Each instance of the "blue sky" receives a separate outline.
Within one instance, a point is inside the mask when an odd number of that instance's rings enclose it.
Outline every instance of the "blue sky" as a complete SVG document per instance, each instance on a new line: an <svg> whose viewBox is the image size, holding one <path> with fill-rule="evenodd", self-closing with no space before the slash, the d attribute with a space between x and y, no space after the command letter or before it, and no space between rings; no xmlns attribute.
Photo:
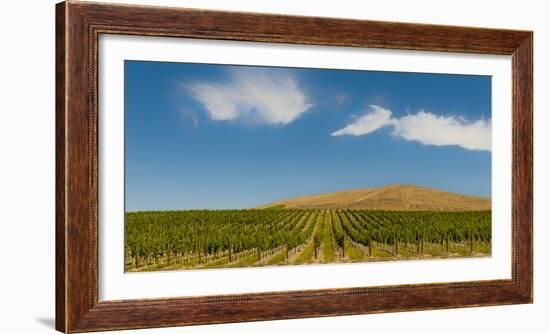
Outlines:
<svg viewBox="0 0 550 334"><path fill-rule="evenodd" d="M155 62L125 61L125 155L126 211L143 210L249 208L294 196L382 186L389 184L414 184L453 192L491 197L491 77L481 76L261 67Z"/></svg>

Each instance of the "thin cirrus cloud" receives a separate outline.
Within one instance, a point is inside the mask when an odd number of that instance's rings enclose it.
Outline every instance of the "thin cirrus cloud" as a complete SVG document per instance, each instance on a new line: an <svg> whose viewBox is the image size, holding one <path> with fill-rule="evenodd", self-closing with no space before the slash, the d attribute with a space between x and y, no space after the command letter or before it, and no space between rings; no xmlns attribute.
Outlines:
<svg viewBox="0 0 550 334"><path fill-rule="evenodd" d="M184 84L190 92L192 97L203 105L209 117L215 121L221 121L244 120L264 124L283 125L293 122L312 107L306 95L300 88L295 78L288 73L276 73L265 70L249 69L230 70L228 80L221 82L195 82Z"/></svg>
<svg viewBox="0 0 550 334"><path fill-rule="evenodd" d="M357 136L366 135L386 126L393 127L393 135L409 141L416 141L426 145L443 146L456 145L469 150L478 150L491 151L491 121L482 119L476 121L470 122L460 117L454 116L440 116L422 110L415 114L409 114L405 116L396 118L392 117L392 112L379 106L371 105L368 113L358 118L352 123L341 129L330 134L334 136L350 135Z"/></svg>

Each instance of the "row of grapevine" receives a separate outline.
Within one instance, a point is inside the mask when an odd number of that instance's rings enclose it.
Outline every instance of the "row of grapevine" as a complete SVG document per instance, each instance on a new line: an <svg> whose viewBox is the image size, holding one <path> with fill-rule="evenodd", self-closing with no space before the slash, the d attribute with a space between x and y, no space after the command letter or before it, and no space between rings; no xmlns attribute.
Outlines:
<svg viewBox="0 0 550 334"><path fill-rule="evenodd" d="M354 210L278 209L160 211L132 212L126 214L125 233L126 268L145 270L159 268L185 268L218 264L222 265L239 264L241 260L259 264L268 263L267 259L277 254L285 253L284 260L288 262L289 258L301 251L308 244L310 253L313 246L313 257L317 262L321 250L326 261L346 260L346 246L357 248L367 256L373 256L373 249L380 249L394 256L400 253L448 252L458 247L484 253L490 252L491 232L491 212L421 212Z"/></svg>
<svg viewBox="0 0 550 334"><path fill-rule="evenodd" d="M227 257L227 262L231 262L253 250L258 254L258 259L262 259L262 253L284 246L288 250L294 249L306 242L311 236L316 222L317 210L219 210L215 211L203 210L189 211L163 211L126 213L125 231L127 262L136 268L154 264L166 265L183 263L200 265Z"/></svg>
<svg viewBox="0 0 550 334"><path fill-rule="evenodd" d="M471 253L474 251L474 246L477 242L490 243L491 239L491 211L473 212L406 212L346 210L337 210L338 214L344 222L343 226L346 234L350 239L369 248L370 255L373 242L397 256L400 248L422 254L424 250L424 243L441 245L442 250L449 253L449 245L453 242L455 246L466 247L467 243ZM410 244L416 245L411 249Z"/></svg>

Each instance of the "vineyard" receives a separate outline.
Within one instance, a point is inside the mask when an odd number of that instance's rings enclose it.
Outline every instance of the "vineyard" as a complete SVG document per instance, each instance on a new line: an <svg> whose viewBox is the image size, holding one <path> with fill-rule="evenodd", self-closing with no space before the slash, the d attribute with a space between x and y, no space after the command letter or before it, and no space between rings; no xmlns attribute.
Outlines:
<svg viewBox="0 0 550 334"><path fill-rule="evenodd" d="M126 213L125 230L126 271L145 271L258 266L416 259L486 256L491 254L491 211L446 212L424 211L412 212L406 211L336 210L304 209L274 209L231 210L148 211Z"/></svg>

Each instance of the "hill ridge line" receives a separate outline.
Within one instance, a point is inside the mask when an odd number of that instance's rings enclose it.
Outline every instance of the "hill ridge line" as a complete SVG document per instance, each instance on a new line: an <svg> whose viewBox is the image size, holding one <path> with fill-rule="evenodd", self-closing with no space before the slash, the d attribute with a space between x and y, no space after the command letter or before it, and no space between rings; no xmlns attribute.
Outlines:
<svg viewBox="0 0 550 334"><path fill-rule="evenodd" d="M467 195L439 190L426 187L407 184L391 184L383 187L371 188L362 188L326 193L298 196L260 206L260 208L267 208L277 206L288 208L346 209L398 210L409 211L417 211L421 210L432 211L478 211L491 209L491 199L486 197Z"/></svg>

